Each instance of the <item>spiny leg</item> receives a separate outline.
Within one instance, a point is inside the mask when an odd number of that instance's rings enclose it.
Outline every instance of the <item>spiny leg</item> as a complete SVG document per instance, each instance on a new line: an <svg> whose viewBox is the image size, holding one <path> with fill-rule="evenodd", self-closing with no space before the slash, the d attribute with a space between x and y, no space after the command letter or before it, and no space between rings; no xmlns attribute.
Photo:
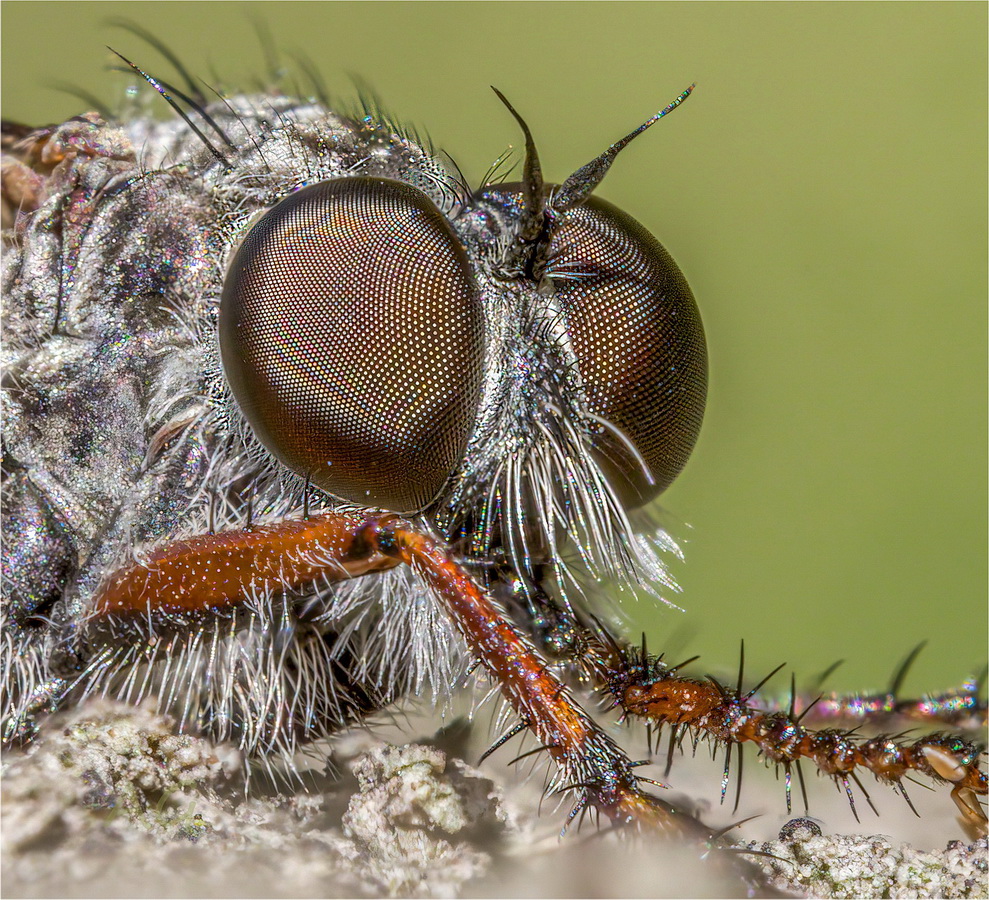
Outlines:
<svg viewBox="0 0 989 900"><path fill-rule="evenodd" d="M439 544L397 522L371 525L367 531L377 531L377 542L369 539L368 543L412 566L435 592L468 645L499 685L514 711L530 728L558 765L563 786L581 789L581 796L571 813L571 819L589 803L619 824L636 824L707 840L712 831L669 804L640 789L631 761L576 703L567 687L551 672L528 639L498 609L488 596Z"/></svg>
<svg viewBox="0 0 989 900"><path fill-rule="evenodd" d="M675 667L667 667L657 656L644 660L640 649L621 644L597 621L597 631L588 629L583 642L588 651L580 661L585 670L612 694L624 715L638 717L654 726L671 725L670 762L677 735L689 729L696 735L704 734L725 744L753 742L767 759L788 771L796 765L803 784L798 762L806 757L844 789L854 813L855 809L849 778L862 788L854 769L867 768L880 780L902 790L902 779L911 772L922 773L938 783L950 782L952 797L967 826L982 834L987 830L987 817L978 799L989 794L986 775L978 765L984 747L955 735L931 734L909 744L888 735L866 740L840 729L811 730L800 723L810 706L794 717L795 702L791 698L791 710L769 712L751 706L748 701L775 670L755 688L743 694L740 685L733 691L710 679L680 678ZM790 780L787 776L788 807Z"/></svg>
<svg viewBox="0 0 989 900"><path fill-rule="evenodd" d="M168 543L109 576L95 599L92 619L109 621L153 615L217 613L234 608L252 593L303 587L314 582L332 582L380 571L403 563L411 566L431 589L477 659L495 679L516 714L531 729L558 765L557 790L577 790L576 814L589 804L617 823L639 825L707 841L712 832L701 823L640 788L630 760L578 705L569 690L552 672L520 630L508 620L474 580L439 543L414 531L397 517L324 512L305 518Z"/></svg>

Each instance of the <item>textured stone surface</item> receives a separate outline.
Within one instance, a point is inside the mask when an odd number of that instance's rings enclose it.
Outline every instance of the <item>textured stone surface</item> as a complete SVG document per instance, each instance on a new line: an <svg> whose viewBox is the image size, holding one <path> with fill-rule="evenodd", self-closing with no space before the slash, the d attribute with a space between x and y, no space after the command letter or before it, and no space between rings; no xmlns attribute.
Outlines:
<svg viewBox="0 0 989 900"><path fill-rule="evenodd" d="M810 896L844 898L867 897L901 898L918 897L968 898L987 896L987 840L983 838L971 844L954 841L944 850L918 851L906 845L897 845L884 836L814 834L807 828L794 830L786 839L761 843L752 842L746 846L771 855L758 859L778 887L796 892L807 892Z"/></svg>
<svg viewBox="0 0 989 900"><path fill-rule="evenodd" d="M394 748L365 738L370 748L349 760L357 778L309 776L305 784L271 791L254 781L246 798L238 754L191 736L173 734L170 721L147 711L96 703L48 728L26 753L8 753L2 780L3 895L8 896L268 896L364 895L449 896L457 894L464 881L480 878L491 866L491 853L512 829L493 783L435 748L417 745Z"/></svg>
<svg viewBox="0 0 989 900"><path fill-rule="evenodd" d="M245 795L242 761L235 750L175 731L172 722L145 709L100 702L47 721L37 741L25 749L6 752L2 781L2 868L4 897L383 896L739 896L745 889L731 868L733 856L703 859L699 851L652 838L626 840L592 827L558 838L566 810L548 798L537 815L543 767L536 765L534 779L506 765L513 753L485 766L502 786L465 765L467 728L450 727L426 742L395 747L360 729L321 749L320 766L292 782L269 783L263 772L253 776ZM956 841L945 851L914 850L883 837L816 834L821 825L798 823L787 829L788 840L745 844L771 856L750 857L771 874L778 889L815 896L986 897L986 842L968 846ZM681 787L689 783L690 761L683 761L670 778ZM700 781L710 788L710 771Z"/></svg>

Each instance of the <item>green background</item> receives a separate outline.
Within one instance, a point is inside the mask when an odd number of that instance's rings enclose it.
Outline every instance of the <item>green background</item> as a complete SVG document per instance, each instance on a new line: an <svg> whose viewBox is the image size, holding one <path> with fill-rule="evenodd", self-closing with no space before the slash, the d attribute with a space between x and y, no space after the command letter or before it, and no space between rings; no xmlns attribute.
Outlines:
<svg viewBox="0 0 989 900"><path fill-rule="evenodd" d="M156 33L196 72L233 88L268 76L251 17L263 18L281 50L300 49L318 63L333 94L352 98L351 75L361 76L399 116L427 130L475 183L508 144L520 145L516 127L487 86L497 84L533 126L548 178L560 180L697 80L694 98L625 151L599 192L649 227L681 263L699 301L709 340L713 376L707 418L695 456L664 500L675 532L686 541L687 562L676 567L686 614L628 604L634 631L649 628L654 648L672 640L676 653L701 653L712 672L732 668L743 636L754 676L785 659L808 677L841 656L848 660L829 683L842 689L884 686L896 662L922 638L931 642L907 681L910 691L945 688L977 670L986 657L986 245L986 5L982 3L618 4L412 3L5 3L3 10L3 115L40 125L82 111L82 105L49 85L68 82L110 100L120 96L128 78L108 71L108 43L153 72L173 76L156 52L105 20L125 15Z"/></svg>

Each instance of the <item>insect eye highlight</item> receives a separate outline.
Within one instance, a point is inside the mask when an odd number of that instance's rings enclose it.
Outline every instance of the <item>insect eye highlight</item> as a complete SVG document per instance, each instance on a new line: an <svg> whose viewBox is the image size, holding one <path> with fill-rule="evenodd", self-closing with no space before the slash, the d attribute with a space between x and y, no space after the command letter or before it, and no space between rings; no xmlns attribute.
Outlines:
<svg viewBox="0 0 989 900"><path fill-rule="evenodd" d="M266 213L244 238L229 267L221 298L219 331L223 368L233 396L259 441L284 464L338 499L406 514L422 510L434 499L465 451L480 397L484 345L483 316L478 289L464 249L445 218L425 194L410 185L382 178L354 177L327 181L297 190Z"/></svg>

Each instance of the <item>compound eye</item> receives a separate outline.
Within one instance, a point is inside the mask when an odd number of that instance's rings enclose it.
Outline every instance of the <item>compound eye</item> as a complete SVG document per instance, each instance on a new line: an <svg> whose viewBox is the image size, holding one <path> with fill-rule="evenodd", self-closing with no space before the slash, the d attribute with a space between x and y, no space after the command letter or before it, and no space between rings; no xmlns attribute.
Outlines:
<svg viewBox="0 0 989 900"><path fill-rule="evenodd" d="M701 319L687 282L669 254L641 224L609 203L594 197L570 212L552 241L549 273L561 272L555 283L591 411L609 423L595 440L600 462L629 505L642 505L666 488L684 466L698 436L705 406L707 382L707 352ZM649 469L652 484L642 469Z"/></svg>
<svg viewBox="0 0 989 900"><path fill-rule="evenodd" d="M445 217L421 191L403 183L382 178L356 177L327 181L298 190L268 211L246 235L228 270L222 294L219 327L223 366L232 394L260 442L285 465L335 497L355 504L409 514L428 507L466 451L480 396L484 345L483 316L478 290L464 250Z"/></svg>

